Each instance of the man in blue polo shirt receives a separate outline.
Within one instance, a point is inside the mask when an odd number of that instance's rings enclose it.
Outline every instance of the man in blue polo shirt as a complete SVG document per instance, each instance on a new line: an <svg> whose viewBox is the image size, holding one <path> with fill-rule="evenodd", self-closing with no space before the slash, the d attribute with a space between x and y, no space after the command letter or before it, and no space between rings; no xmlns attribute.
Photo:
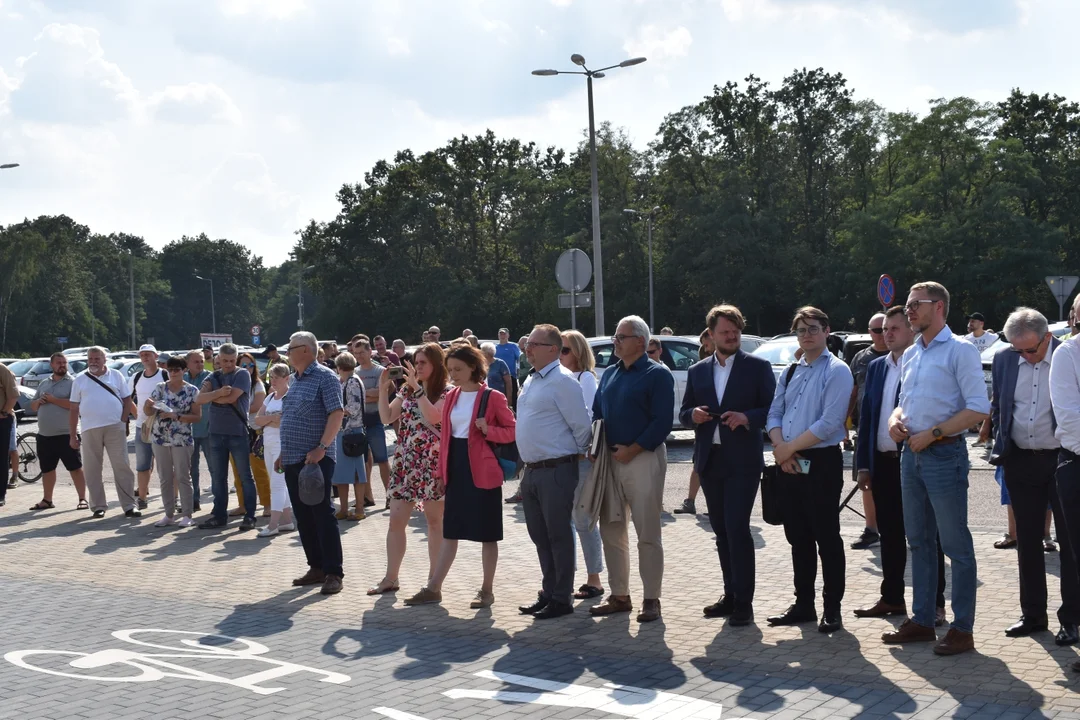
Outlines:
<svg viewBox="0 0 1080 720"><path fill-rule="evenodd" d="M628 316L620 321L613 339L615 354L620 360L605 372L594 399L593 418L605 420L605 439L612 452L614 481L618 483L629 507L638 538L639 570L643 583L644 599L638 622L648 622L659 619L661 613L660 598L664 564L660 519L666 468L666 438L672 429L674 408L674 377L664 365L649 360L645 352L651 335L647 323L639 316ZM600 616L631 611L632 604L629 594L629 548L625 508L622 521L608 522L601 516L600 529L609 577L610 596L604 603L590 609L591 614Z"/></svg>
<svg viewBox="0 0 1080 720"><path fill-rule="evenodd" d="M516 408L516 404L518 392L518 375L519 359L523 353L517 344L509 342L509 333L507 328L500 328L498 332L499 343L495 347L495 357L499 358L508 366L512 381L505 393L511 406Z"/></svg>

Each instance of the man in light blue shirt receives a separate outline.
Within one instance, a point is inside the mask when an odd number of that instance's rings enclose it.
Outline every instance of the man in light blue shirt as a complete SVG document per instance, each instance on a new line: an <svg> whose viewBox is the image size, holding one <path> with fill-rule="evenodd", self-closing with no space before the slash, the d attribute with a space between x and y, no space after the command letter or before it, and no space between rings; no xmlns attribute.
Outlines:
<svg viewBox="0 0 1080 720"><path fill-rule="evenodd" d="M840 532L839 509L843 480L843 457L839 445L845 436L845 423L854 380L848 365L828 351L829 318L822 310L808 306L796 311L791 325L803 352L802 357L781 375L769 413L766 427L773 446L774 458L785 486L784 530L792 551L795 592L795 602L784 613L767 618L770 625L790 625L816 621L815 594L817 555L821 556L824 612L818 630L822 632L834 632L842 627L841 604L845 590L845 551Z"/></svg>
<svg viewBox="0 0 1080 720"><path fill-rule="evenodd" d="M906 307L909 322L918 335L902 358L900 406L891 415L889 430L892 440L904 443L901 460L901 479L905 524L912 557L912 616L896 632L883 634L883 642L893 644L935 640L935 597L937 586L936 540L939 534L943 552L951 559L953 624L945 637L933 647L937 655L952 655L972 650L976 591L976 564L972 539L967 523L969 462L964 432L983 421L990 411L979 352L974 345L954 335L946 324L951 299L945 287L933 281L912 285Z"/></svg>

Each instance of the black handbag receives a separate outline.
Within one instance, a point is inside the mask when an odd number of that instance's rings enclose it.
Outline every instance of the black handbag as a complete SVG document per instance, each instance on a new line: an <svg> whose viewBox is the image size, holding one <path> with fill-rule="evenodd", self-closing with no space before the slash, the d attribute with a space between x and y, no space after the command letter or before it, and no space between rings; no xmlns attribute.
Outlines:
<svg viewBox="0 0 1080 720"><path fill-rule="evenodd" d="M368 440L365 427L362 424L359 430L354 429L342 435L342 452L347 457L362 457L366 456L368 449ZM343 405L347 404L347 381L342 390L343 394ZM365 402L362 396L361 401L362 405L361 418L363 414L363 409Z"/></svg>
<svg viewBox="0 0 1080 720"><path fill-rule="evenodd" d="M517 446L515 442L501 444L487 441L503 471L505 480L513 479L521 470L523 466ZM490 393L492 392L490 388L486 388L480 396L477 412L477 418L485 418Z"/></svg>
<svg viewBox="0 0 1080 720"><path fill-rule="evenodd" d="M784 507L783 478L778 466L774 465L766 465L762 473L761 485L762 516L766 523L772 525L782 525L784 521Z"/></svg>

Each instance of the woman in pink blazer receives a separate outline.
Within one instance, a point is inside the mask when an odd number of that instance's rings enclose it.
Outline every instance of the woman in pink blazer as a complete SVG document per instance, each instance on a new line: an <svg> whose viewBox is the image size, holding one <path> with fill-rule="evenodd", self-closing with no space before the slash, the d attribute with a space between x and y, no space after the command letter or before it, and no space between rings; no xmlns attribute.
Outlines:
<svg viewBox="0 0 1080 720"><path fill-rule="evenodd" d="M483 381L487 372L485 356L471 344L454 345L446 354L447 367L454 387L447 393L442 412L439 476L445 485L443 532L444 542L428 583L419 593L405 601L406 605L438 603L442 600L441 587L455 559L459 539L482 543L483 584L469 607L476 609L489 607L494 601L493 583L498 557L498 542L503 539L503 507L501 491L504 475L490 443L506 444L515 441L515 420L502 393L488 389ZM485 391L488 395L485 416L476 417Z"/></svg>

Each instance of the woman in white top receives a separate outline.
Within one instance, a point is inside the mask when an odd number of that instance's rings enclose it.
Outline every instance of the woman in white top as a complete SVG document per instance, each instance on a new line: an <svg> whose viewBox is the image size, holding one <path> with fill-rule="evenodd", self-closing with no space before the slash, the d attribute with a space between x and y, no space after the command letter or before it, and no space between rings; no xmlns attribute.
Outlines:
<svg viewBox="0 0 1080 720"><path fill-rule="evenodd" d="M273 471L276 461L281 453L280 426L283 398L288 391L291 375L289 367L282 362L270 367L267 376L271 386L271 393L266 396L253 422L255 426L263 430L264 464L270 472L270 523L258 533L258 537L271 537L281 532L295 529L291 511L291 504L283 471Z"/></svg>
<svg viewBox="0 0 1080 720"><path fill-rule="evenodd" d="M588 575L586 583L579 588L574 597L580 599L588 599L602 596L605 592L599 575L603 570L603 552L598 525L590 527L590 517L588 512L580 510L578 500L582 485L591 472L592 464L584 455L579 461L579 480L574 499L573 521L580 541ZM581 386L584 403L591 417L594 398L598 384L595 372L595 358L584 336L575 329L561 333L563 345L560 357L561 364L573 373Z"/></svg>

